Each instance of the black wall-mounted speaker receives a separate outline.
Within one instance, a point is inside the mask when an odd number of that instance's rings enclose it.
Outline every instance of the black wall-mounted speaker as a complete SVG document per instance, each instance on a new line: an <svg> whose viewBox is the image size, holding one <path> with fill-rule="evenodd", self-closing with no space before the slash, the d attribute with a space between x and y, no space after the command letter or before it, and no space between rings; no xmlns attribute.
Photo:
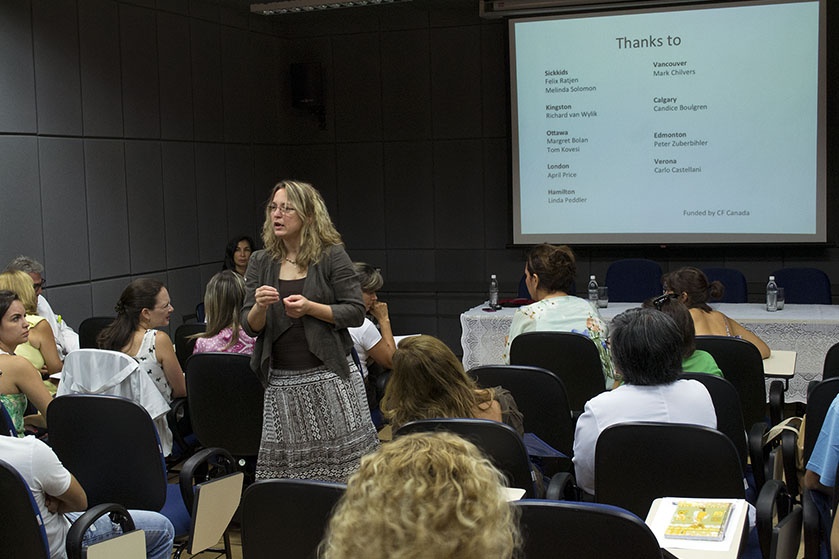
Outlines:
<svg viewBox="0 0 839 559"><path fill-rule="evenodd" d="M290 68L292 96L292 106L295 108L310 109L323 107L324 103L323 94L323 81L322 68L320 63L315 62L313 63L293 63Z"/></svg>

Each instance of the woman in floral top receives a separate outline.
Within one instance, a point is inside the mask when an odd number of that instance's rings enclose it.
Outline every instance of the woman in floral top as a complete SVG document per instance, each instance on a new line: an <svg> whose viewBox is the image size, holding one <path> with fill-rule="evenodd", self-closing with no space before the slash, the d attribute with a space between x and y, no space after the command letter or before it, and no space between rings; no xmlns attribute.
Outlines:
<svg viewBox="0 0 839 559"><path fill-rule="evenodd" d="M194 353L209 352L218 352L239 353L249 355L253 354L255 339L245 333L241 326L239 317L245 296L245 286L244 279L238 274L228 269L214 275L208 283L205 293L204 301L207 317L207 328L205 332L195 336L196 340Z"/></svg>
<svg viewBox="0 0 839 559"><path fill-rule="evenodd" d="M568 293L576 275L576 261L573 251L567 246L553 246L549 244L542 244L535 247L527 256L525 268L526 284L530 295L536 302L518 309L514 315L507 341L504 356L505 362L509 363L510 348L514 338L520 334L533 331L558 331L573 332L585 335L595 343L600 354L606 386L611 389L615 382L615 376L606 343L608 336L607 324L602 320L597 309L586 300L579 298Z"/></svg>

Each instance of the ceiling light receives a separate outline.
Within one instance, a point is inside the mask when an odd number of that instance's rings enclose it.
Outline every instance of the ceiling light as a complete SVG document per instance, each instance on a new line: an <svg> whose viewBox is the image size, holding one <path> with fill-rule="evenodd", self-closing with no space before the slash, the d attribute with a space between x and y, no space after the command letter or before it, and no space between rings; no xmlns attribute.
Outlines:
<svg viewBox="0 0 839 559"><path fill-rule="evenodd" d="M336 1L312 0L281 0L273 2L256 4L250 4L251 12L266 15L279 15L293 13L311 12L317 10L322 10L339 8L362 7L410 1L411 0L348 0Z"/></svg>

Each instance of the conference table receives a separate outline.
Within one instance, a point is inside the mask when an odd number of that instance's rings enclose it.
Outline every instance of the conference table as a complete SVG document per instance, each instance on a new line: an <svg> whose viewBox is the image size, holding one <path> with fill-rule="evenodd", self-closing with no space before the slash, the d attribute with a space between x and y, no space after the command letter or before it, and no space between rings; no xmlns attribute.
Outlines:
<svg viewBox="0 0 839 559"><path fill-rule="evenodd" d="M828 349L839 340L839 305L806 305L786 304L782 311L768 312L763 304L746 304L712 303L712 307L737 321L760 337L774 350L784 350L796 352L794 377L790 378L784 401L806 402L807 385L810 381L821 379L823 364ZM485 311L486 304L482 304L461 313L463 364L467 370L480 365L500 364L504 362L503 357L506 339L516 308L505 308L495 311ZM608 321L624 310L640 306L640 303L618 303L610 302L606 308L600 309L601 316Z"/></svg>

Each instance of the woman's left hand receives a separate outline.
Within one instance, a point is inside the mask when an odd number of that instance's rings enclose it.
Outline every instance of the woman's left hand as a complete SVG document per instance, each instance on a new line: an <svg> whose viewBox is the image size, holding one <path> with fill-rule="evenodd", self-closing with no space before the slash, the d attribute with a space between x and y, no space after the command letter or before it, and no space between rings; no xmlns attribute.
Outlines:
<svg viewBox="0 0 839 559"><path fill-rule="evenodd" d="M291 318L300 318L308 313L310 302L307 298L299 294L291 295L283 299L283 303L285 307L285 314Z"/></svg>

